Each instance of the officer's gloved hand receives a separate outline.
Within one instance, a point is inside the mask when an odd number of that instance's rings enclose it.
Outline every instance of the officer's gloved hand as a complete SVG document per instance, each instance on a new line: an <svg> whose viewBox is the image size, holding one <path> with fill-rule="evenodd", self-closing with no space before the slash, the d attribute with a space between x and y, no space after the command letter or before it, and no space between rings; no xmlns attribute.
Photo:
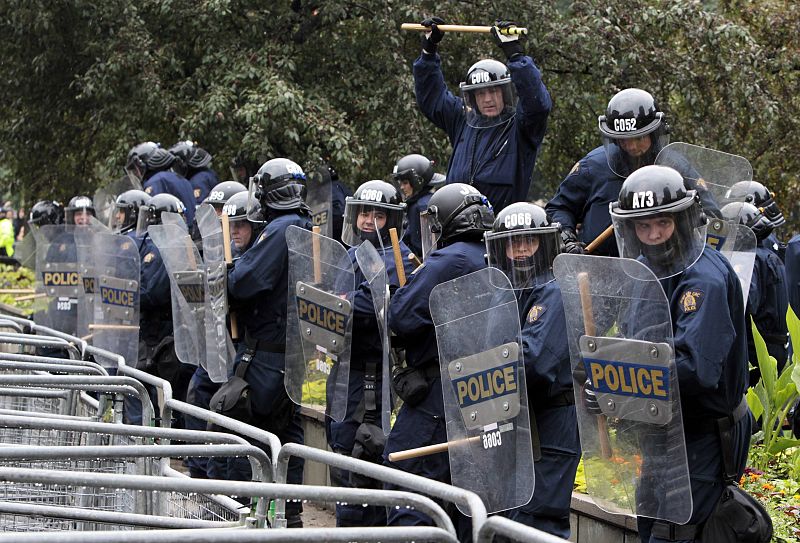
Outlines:
<svg viewBox="0 0 800 543"><path fill-rule="evenodd" d="M442 18L434 16L424 19L420 24L431 29L423 34L422 40L422 48L426 53L433 54L436 52L438 44L444 38L444 32L439 29L437 25L442 25L446 24Z"/></svg>
<svg viewBox="0 0 800 543"><path fill-rule="evenodd" d="M585 244L578 241L577 236L574 231L567 229L563 229L561 235L564 246L563 252L573 254L584 254L584 250Z"/></svg>
<svg viewBox="0 0 800 543"><path fill-rule="evenodd" d="M512 60L516 57L524 54L522 42L524 35L520 34L514 34L506 33L511 29L515 29L518 24L508 21L503 21L497 20L491 30L495 41L505 53L508 60Z"/></svg>
<svg viewBox="0 0 800 543"><path fill-rule="evenodd" d="M595 392L590 381L586 379L583 389L583 398L584 406L589 414L594 415L601 415L603 414L598 402Z"/></svg>

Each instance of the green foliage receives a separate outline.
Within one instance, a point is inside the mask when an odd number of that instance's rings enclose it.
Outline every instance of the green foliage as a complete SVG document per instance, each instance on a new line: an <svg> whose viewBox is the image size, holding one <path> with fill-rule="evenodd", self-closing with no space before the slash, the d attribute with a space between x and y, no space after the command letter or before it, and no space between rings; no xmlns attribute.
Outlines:
<svg viewBox="0 0 800 543"><path fill-rule="evenodd" d="M266 3L254 0L120 0L112 2L30 0L0 4L0 45L4 51L0 89L4 97L0 119L1 185L32 199L45 196L66 197L91 190L118 175L130 146L149 138L169 145L182 138L193 138L215 155L214 168L225 177L230 160L240 151L259 161L284 155L304 164L321 155L329 156L351 186L372 178L386 178L399 155L421 151L444 167L450 152L446 137L419 113L414 100L411 64L419 53L419 35L396 30L401 22L417 21L434 12L452 23L488 24L498 16L518 21L532 30L526 47L538 64L555 103L530 196L548 198L574 162L599 143L595 122L613 92L631 85L652 90L670 115L674 140L687 141L749 157L758 176L785 198L797 196L796 177L800 131L798 84L800 7L786 2L719 2L708 7L697 0L578 0L570 3L539 0L435 3L386 0ZM503 57L488 35L447 35L440 48L446 82L455 91L468 66L483 56Z"/></svg>
<svg viewBox="0 0 800 543"><path fill-rule="evenodd" d="M33 271L23 267L15 268L12 266L0 264L0 290L5 289L33 289L35 278ZM27 312L32 310L34 300L16 301L23 294L14 294L0 293L0 303L10 305Z"/></svg>

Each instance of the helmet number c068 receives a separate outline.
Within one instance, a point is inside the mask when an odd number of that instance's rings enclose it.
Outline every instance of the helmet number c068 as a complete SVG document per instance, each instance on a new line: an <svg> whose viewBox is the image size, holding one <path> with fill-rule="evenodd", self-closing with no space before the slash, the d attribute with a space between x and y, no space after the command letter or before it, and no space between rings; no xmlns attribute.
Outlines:
<svg viewBox="0 0 800 543"><path fill-rule="evenodd" d="M614 119L614 130L621 132L628 132L636 130L636 118L624 118L622 119Z"/></svg>
<svg viewBox="0 0 800 543"><path fill-rule="evenodd" d="M507 228L513 228L519 226L530 226L532 222L532 217L530 213L513 213L505 217L504 226Z"/></svg>
<svg viewBox="0 0 800 543"><path fill-rule="evenodd" d="M381 191L374 189L365 189L361 191L359 196L359 200L364 200L378 202L382 202L383 197L383 193Z"/></svg>
<svg viewBox="0 0 800 543"><path fill-rule="evenodd" d="M654 204L654 198L653 191L641 191L637 192L634 192L632 196L632 208L636 209L644 207L652 207Z"/></svg>

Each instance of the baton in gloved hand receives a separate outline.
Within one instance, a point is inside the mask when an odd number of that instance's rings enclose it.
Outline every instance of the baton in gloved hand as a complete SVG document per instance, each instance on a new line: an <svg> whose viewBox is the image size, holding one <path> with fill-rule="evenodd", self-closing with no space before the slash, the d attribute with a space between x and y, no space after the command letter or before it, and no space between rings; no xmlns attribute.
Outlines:
<svg viewBox="0 0 800 543"><path fill-rule="evenodd" d="M229 216L223 212L220 217L223 236L223 245L224 257L226 264L232 264L232 258L230 234ZM235 312L229 310L231 339L235 340L239 339L237 317Z"/></svg>
<svg viewBox="0 0 800 543"><path fill-rule="evenodd" d="M437 28L443 32L481 33L491 33L492 26L446 25L437 25ZM417 31L430 32L431 28L417 23L402 23L400 29L407 31ZM501 33L509 35L528 35L528 29L521 27L511 27L509 28L500 30Z"/></svg>

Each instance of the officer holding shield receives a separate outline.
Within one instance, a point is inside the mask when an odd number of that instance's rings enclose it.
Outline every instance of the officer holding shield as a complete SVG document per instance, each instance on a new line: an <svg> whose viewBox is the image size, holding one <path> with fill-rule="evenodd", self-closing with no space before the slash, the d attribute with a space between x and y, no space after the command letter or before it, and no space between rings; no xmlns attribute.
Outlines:
<svg viewBox="0 0 800 543"><path fill-rule="evenodd" d="M251 222L265 223L263 230L251 245L234 264L228 275L228 288L230 305L239 315L238 321L244 329L244 341L238 345L234 372L249 384L253 420L247 421L276 434L282 443L303 443L304 436L299 417L299 407L289 399L284 384L288 282L288 250L285 232L290 225L311 230L310 215L303 200L305 175L299 165L285 157L266 161L250 181L251 202L246 215ZM228 478L234 480L250 480L250 463L243 458L229 460ZM295 457L289 461L288 483L303 484L303 461ZM286 507L288 527L302 527L301 503L289 502Z"/></svg>
<svg viewBox="0 0 800 543"><path fill-rule="evenodd" d="M553 261L562 250L559 223L553 223L541 207L528 203L514 203L497 214L492 231L485 236L489 265L500 269L508 276L517 296L520 313L523 354L530 407L536 485L530 503L508 513L511 519L566 539L570 534L570 504L574 478L580 457L578 430L572 383L569 346L566 341L566 324L561 293L552 271Z"/></svg>
<svg viewBox="0 0 800 543"><path fill-rule="evenodd" d="M364 241L369 241L382 259L391 291L400 286L388 229L395 228L402 234L405 207L397 190L391 184L374 179L359 186L352 197L346 198L343 218L342 241L351 248L347 251L354 265L356 290L346 294L353 307L353 334L346 415L340 423L326 417L328 443L334 452L380 463L385 439L381 423L381 413L389 399L382 396L383 352L384 345L376 317L375 306L368 278L358 264L355 251ZM385 507L364 507L360 504L336 505L337 526L384 526L386 522ZM380 484L375 481L331 467L332 484L345 487ZM413 266L404 258L405 274L411 275ZM409 254L409 249L400 241L401 254Z"/></svg>
<svg viewBox="0 0 800 543"><path fill-rule="evenodd" d="M454 96L446 87L437 48L444 35L437 25L445 24L441 18L431 16L420 23L431 30L422 37L422 52L413 65L416 100L421 111L435 125L446 132L453 149L446 176L448 183L458 182L472 185L488 198L497 211L512 203L527 199L537 155L545 134L547 119L552 108L551 98L541 79L541 73L530 56L525 55L520 35L503 33L516 27L513 23L500 21L491 29L496 42L507 56L507 65L492 59L481 60L470 67L461 86L461 99Z"/></svg>
<svg viewBox="0 0 800 543"><path fill-rule="evenodd" d="M461 183L452 183L438 190L432 197L422 218L423 246L426 261L392 297L389 313L389 327L406 346L407 367L393 377L395 389L404 402L387 441L384 452L385 464L409 472L443 482L450 482L448 458L445 453L396 462L388 462L388 455L393 452L415 448L447 441L438 350L429 304L430 292L439 284L486 267L482 234L491 228L494 216L491 206L485 196L472 186ZM413 510L403 509L390 509L388 516L388 525L431 525L430 517ZM468 523L465 517L459 516L458 530L460 534L468 534Z"/></svg>
<svg viewBox="0 0 800 543"><path fill-rule="evenodd" d="M674 339L674 354L678 377L693 508L689 524L683 525L641 517L637 519L642 542L693 541L699 537L702 526L717 504L727 481L739 480L746 462L751 425L751 417L744 397L747 387L746 322L740 283L726 257L705 245L705 219L696 191L687 189L681 174L671 168L660 166L645 166L632 173L622 185L618 200L610 206L620 256L640 260L658 277L669 301ZM647 307L639 307L635 319L647 318ZM647 476L648 465L647 452L644 448L643 478ZM665 504L667 496L655 496Z"/></svg>

